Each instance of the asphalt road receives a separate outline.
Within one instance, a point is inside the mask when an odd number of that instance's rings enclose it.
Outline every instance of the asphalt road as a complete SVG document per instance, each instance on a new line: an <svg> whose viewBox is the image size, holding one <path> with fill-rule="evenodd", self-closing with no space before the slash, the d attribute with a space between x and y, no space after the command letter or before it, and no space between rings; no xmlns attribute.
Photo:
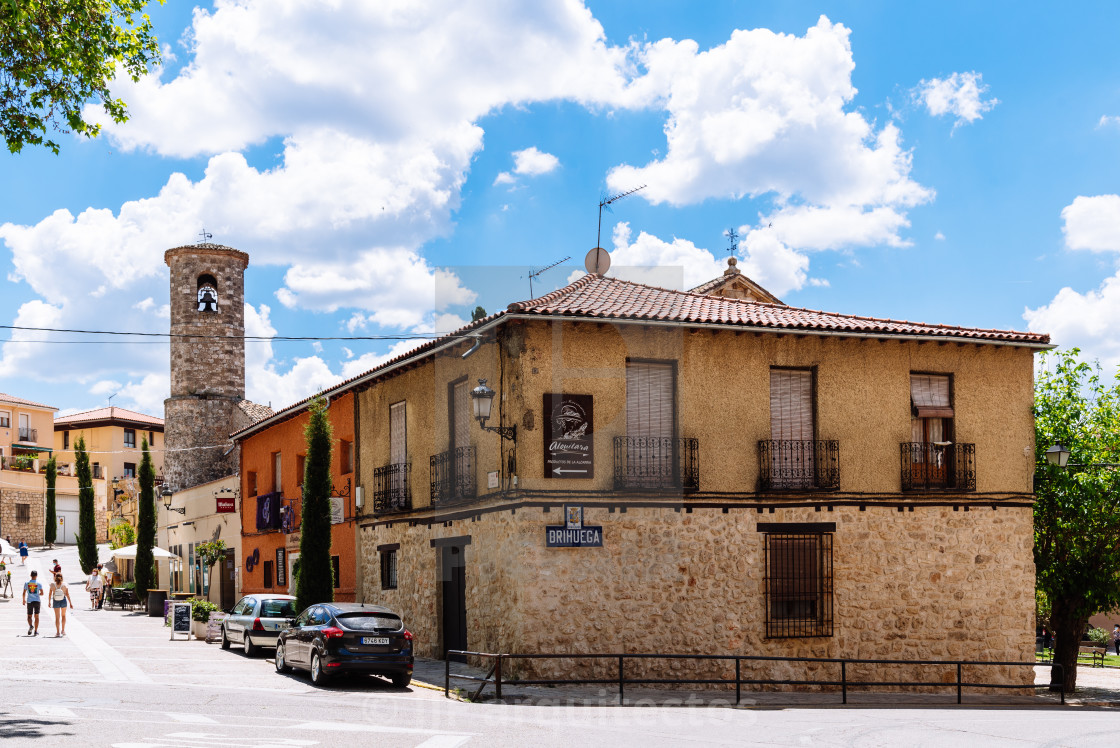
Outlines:
<svg viewBox="0 0 1120 748"><path fill-rule="evenodd" d="M1120 740L1120 713L1083 707L941 708L795 708L567 707L464 703L444 699L441 691L423 688L395 689L382 679L354 677L317 689L303 677L276 675L270 658L247 658L238 648L228 651L197 641L171 641L160 620L129 612L89 610L73 548L34 552L30 566L13 570L17 598L0 604L0 746L242 747L344 745L414 748L452 748L456 746L680 746L705 745L862 746L982 745L987 746L1116 746ZM45 615L38 637L28 637L25 616L17 595L32 565L42 569L53 556L61 559L76 604L64 638L55 638L53 620Z"/></svg>

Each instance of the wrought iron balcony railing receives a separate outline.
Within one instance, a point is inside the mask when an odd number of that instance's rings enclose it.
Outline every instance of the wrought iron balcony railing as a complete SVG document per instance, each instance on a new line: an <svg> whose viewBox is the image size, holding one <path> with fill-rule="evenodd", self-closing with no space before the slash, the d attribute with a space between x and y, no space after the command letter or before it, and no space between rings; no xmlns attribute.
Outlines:
<svg viewBox="0 0 1120 748"><path fill-rule="evenodd" d="M834 491L839 489L840 480L839 459L839 442L834 440L763 440L758 443L760 466L759 491Z"/></svg>
<svg viewBox="0 0 1120 748"><path fill-rule="evenodd" d="M29 428L21 428L18 429L18 441L37 442L37 429Z"/></svg>
<svg viewBox="0 0 1120 748"><path fill-rule="evenodd" d="M377 515L411 511L412 506L410 480L411 470L411 462L384 465L374 470L375 489L374 496L374 510Z"/></svg>
<svg viewBox="0 0 1120 748"><path fill-rule="evenodd" d="M699 465L698 440L693 438L640 437L619 436L614 438L614 486L615 490L636 489L677 489L687 492L699 491Z"/></svg>
<svg viewBox="0 0 1120 748"><path fill-rule="evenodd" d="M432 505L448 505L468 501L476 497L477 493L475 478L475 448L471 446L456 448L430 457L430 488Z"/></svg>
<svg viewBox="0 0 1120 748"><path fill-rule="evenodd" d="M903 491L953 490L970 492L976 490L975 462L975 445L966 443L951 443L945 444L914 442L903 442L901 446L901 482Z"/></svg>

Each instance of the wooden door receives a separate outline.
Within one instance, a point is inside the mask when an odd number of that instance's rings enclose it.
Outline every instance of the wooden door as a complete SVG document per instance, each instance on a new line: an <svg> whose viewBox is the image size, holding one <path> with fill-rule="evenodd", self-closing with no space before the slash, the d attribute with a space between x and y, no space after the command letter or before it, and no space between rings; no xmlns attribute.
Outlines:
<svg viewBox="0 0 1120 748"><path fill-rule="evenodd" d="M467 650L466 604L465 593L465 546L451 545L441 547L442 627L443 654L446 658L448 650ZM456 655L451 658L457 661L465 661L464 657Z"/></svg>

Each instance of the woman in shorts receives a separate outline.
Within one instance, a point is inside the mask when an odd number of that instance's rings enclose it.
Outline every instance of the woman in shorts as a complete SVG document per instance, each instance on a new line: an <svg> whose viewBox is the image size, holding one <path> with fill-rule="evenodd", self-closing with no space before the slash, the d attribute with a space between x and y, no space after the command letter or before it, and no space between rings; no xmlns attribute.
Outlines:
<svg viewBox="0 0 1120 748"><path fill-rule="evenodd" d="M65 635L67 608L73 606L69 593L68 585L64 584L62 573L54 575L54 581L50 588L49 595L50 603L55 615L56 637Z"/></svg>

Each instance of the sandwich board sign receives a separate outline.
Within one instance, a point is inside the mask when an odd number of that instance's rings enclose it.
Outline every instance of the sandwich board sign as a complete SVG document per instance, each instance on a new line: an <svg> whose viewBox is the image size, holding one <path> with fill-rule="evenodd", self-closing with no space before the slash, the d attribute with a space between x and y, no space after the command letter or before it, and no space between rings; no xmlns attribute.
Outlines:
<svg viewBox="0 0 1120 748"><path fill-rule="evenodd" d="M192 604L187 602L172 602L171 607L171 639L175 640L178 634L183 634L188 641L191 636Z"/></svg>

